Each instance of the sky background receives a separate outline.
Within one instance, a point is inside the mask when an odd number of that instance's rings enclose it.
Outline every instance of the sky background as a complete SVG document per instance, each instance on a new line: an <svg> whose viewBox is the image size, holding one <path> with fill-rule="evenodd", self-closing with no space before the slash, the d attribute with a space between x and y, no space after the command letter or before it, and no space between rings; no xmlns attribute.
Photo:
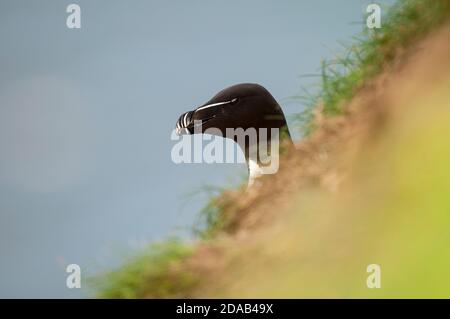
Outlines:
<svg viewBox="0 0 450 319"><path fill-rule="evenodd" d="M172 145L170 135L180 114L202 104L223 88L240 82L254 82L264 85L280 103L288 116L303 110L301 104L284 102L286 98L299 93L301 86L312 87L319 79L300 76L318 72L321 59L331 57L340 50L339 40L347 41L362 30L362 18L369 1L359 0L335 1L274 1L249 0L243 1L119 1L113 0L79 1L43 0L37 1L1 0L0 9L0 297L86 297L91 293L85 284L82 289L66 289L66 264L80 264L84 276L114 267L127 255L148 243L162 239L172 234L186 235L200 209L205 205L207 197L201 190L203 185L226 186L243 180L246 168L241 164L173 164L170 155ZM71 2L81 6L81 30L71 30L66 27L66 8ZM200 195L189 195L199 190Z"/></svg>

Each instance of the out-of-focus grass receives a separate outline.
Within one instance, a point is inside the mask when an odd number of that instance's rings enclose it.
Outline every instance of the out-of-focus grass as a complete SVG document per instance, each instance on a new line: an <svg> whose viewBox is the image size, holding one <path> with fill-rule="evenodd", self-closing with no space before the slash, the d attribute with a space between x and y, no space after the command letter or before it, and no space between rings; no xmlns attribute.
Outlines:
<svg viewBox="0 0 450 319"><path fill-rule="evenodd" d="M450 83L450 78L418 100L412 99L399 108L408 112L399 114L388 123L370 145L366 145L352 168L353 172L338 195L315 188L301 192L290 216L279 229L260 235L254 247L242 252L240 262L234 261L237 266L228 271L234 275L227 278L229 290L213 292L214 296L265 297L351 297L450 298L450 292L450 198L450 124L449 91ZM366 285L368 264L379 264L381 268L381 289L369 289Z"/></svg>
<svg viewBox="0 0 450 319"><path fill-rule="evenodd" d="M188 273L177 268L179 262L191 254L192 250L191 246L177 239L170 239L161 243L155 244L141 252L137 252L134 257L130 258L120 269L108 272L93 279L91 283L100 292L98 297L103 298L144 298L161 297L159 298L182 296L186 295L186 289L191 289L197 283L197 278L192 274Z"/></svg>
<svg viewBox="0 0 450 319"><path fill-rule="evenodd" d="M296 121L300 123L300 129L305 136L313 132L315 128L314 115L317 106L323 105L323 115L340 115L343 111L343 105L368 81L388 68L399 52L405 49L441 24L450 16L450 0L442 0L427 1L421 0L408 0L406 1L399 1L388 11L382 10L382 27L378 29L369 29L365 27L361 36L354 37L352 44L344 45L344 53L328 60L323 60L320 69L320 77L321 81L319 93L313 95L304 88L300 94L290 98L303 104L304 110L295 117Z"/></svg>

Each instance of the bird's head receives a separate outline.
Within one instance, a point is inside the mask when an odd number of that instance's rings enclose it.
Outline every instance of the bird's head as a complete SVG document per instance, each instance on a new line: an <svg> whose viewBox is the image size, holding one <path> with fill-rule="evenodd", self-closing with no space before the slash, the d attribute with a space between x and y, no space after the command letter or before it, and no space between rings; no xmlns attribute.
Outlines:
<svg viewBox="0 0 450 319"><path fill-rule="evenodd" d="M281 129L287 126L285 117L280 107L274 98L262 85L246 83L232 86L225 89L216 94L212 99L193 110L182 114L178 120L176 126L176 130L179 135L185 134L204 133L207 129L209 133L213 127L219 136L226 137L226 128L234 129L241 128L245 130L249 128L254 128L257 130L260 128L277 128Z"/></svg>

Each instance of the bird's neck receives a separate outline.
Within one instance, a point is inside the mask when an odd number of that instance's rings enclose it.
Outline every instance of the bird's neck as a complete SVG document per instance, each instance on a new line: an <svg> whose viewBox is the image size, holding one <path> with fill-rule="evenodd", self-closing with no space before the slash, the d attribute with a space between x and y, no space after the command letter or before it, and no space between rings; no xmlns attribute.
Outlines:
<svg viewBox="0 0 450 319"><path fill-rule="evenodd" d="M278 170L279 162L280 144L279 135L273 136L262 140L258 134L256 143L248 145L244 143L243 145L238 143L245 156L246 161L249 174L248 186L253 186L258 178L265 174L275 174Z"/></svg>
<svg viewBox="0 0 450 319"><path fill-rule="evenodd" d="M249 159L247 162L248 172L249 172L248 183L248 187L250 187L255 184L255 181L260 177L263 175L263 169L261 165L256 161L252 159Z"/></svg>

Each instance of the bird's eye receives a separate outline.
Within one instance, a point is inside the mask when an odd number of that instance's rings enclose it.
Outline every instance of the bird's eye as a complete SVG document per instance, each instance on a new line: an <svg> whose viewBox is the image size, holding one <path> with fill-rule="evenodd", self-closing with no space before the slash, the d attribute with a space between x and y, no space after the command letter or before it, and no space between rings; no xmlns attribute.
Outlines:
<svg viewBox="0 0 450 319"><path fill-rule="evenodd" d="M239 99L240 98L235 98L231 100L231 104L234 105L238 103Z"/></svg>

